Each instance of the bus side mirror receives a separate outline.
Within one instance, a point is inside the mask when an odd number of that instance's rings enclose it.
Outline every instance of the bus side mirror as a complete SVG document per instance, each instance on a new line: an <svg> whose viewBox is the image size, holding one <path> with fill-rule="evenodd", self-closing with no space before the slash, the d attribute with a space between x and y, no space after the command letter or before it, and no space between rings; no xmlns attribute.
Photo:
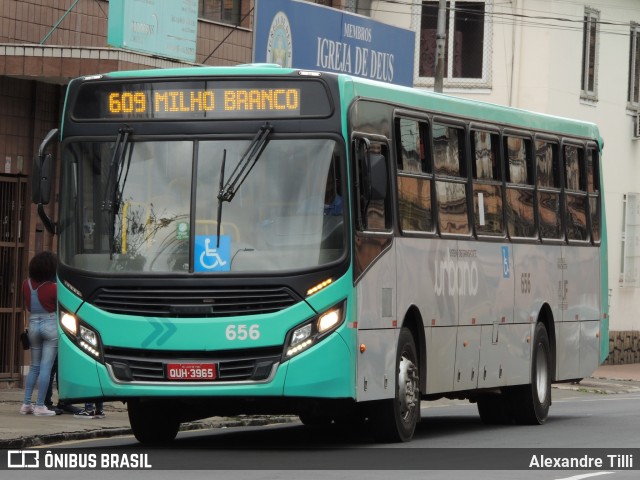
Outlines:
<svg viewBox="0 0 640 480"><path fill-rule="evenodd" d="M51 168L53 157L51 153L47 153L42 156L38 155L34 160L32 176L32 203L46 205L50 203L51 188Z"/></svg>
<svg viewBox="0 0 640 480"><path fill-rule="evenodd" d="M383 154L377 153L369 153L367 160L367 164L369 188L367 189L369 194L369 200L386 200L388 178L386 160Z"/></svg>
<svg viewBox="0 0 640 480"><path fill-rule="evenodd" d="M47 147L58 133L58 129L52 129L47 135L39 147L38 155L34 159L32 171L32 202L39 205L46 205L49 203L51 194L51 180L53 157L52 153L44 153Z"/></svg>

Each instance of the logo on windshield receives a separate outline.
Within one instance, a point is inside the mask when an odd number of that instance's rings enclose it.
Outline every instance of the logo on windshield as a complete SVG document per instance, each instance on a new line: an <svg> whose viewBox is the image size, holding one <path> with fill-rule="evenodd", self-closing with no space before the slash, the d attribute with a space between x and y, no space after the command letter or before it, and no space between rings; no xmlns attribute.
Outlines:
<svg viewBox="0 0 640 480"><path fill-rule="evenodd" d="M230 255L231 251L231 240L229 235L221 235L218 243L218 236L210 236L198 235L195 239L195 257L194 261L195 271L200 272L223 271L230 271L231 263Z"/></svg>

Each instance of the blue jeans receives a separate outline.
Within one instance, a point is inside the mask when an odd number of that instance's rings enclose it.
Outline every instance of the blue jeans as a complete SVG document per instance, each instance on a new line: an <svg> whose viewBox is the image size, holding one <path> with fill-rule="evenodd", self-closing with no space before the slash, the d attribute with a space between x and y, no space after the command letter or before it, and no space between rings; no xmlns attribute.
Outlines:
<svg viewBox="0 0 640 480"><path fill-rule="evenodd" d="M52 368L57 355L58 343L58 333L56 313L52 313L31 314L29 321L29 337L31 344L31 364L26 381L24 401L23 404L30 404L33 391L37 381L38 385L38 393L36 406L43 406L47 392Z"/></svg>

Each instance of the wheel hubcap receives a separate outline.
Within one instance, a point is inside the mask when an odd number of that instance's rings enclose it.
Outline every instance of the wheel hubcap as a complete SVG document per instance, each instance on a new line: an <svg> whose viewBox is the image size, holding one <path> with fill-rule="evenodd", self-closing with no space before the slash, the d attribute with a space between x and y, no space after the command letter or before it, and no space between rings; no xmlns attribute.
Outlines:
<svg viewBox="0 0 640 480"><path fill-rule="evenodd" d="M401 410L401 415L404 421L410 418L417 404L419 391L418 386L417 368L413 362L403 355L400 362L398 383L399 387L399 399Z"/></svg>
<svg viewBox="0 0 640 480"><path fill-rule="evenodd" d="M536 387L538 399L541 404L546 402L548 378L547 357L544 345L540 344L539 343L536 354Z"/></svg>

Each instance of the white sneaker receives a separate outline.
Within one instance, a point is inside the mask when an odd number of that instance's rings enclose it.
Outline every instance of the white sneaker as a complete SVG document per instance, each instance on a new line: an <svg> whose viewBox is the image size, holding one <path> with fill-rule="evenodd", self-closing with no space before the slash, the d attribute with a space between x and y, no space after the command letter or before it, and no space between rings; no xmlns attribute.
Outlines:
<svg viewBox="0 0 640 480"><path fill-rule="evenodd" d="M23 415L29 414L33 414L34 413L34 409L32 405L30 404L23 404L20 409L19 413Z"/></svg>
<svg viewBox="0 0 640 480"><path fill-rule="evenodd" d="M44 406L36 406L33 411L34 415L37 416L54 416L56 415L55 411L49 410L46 406L42 405Z"/></svg>

